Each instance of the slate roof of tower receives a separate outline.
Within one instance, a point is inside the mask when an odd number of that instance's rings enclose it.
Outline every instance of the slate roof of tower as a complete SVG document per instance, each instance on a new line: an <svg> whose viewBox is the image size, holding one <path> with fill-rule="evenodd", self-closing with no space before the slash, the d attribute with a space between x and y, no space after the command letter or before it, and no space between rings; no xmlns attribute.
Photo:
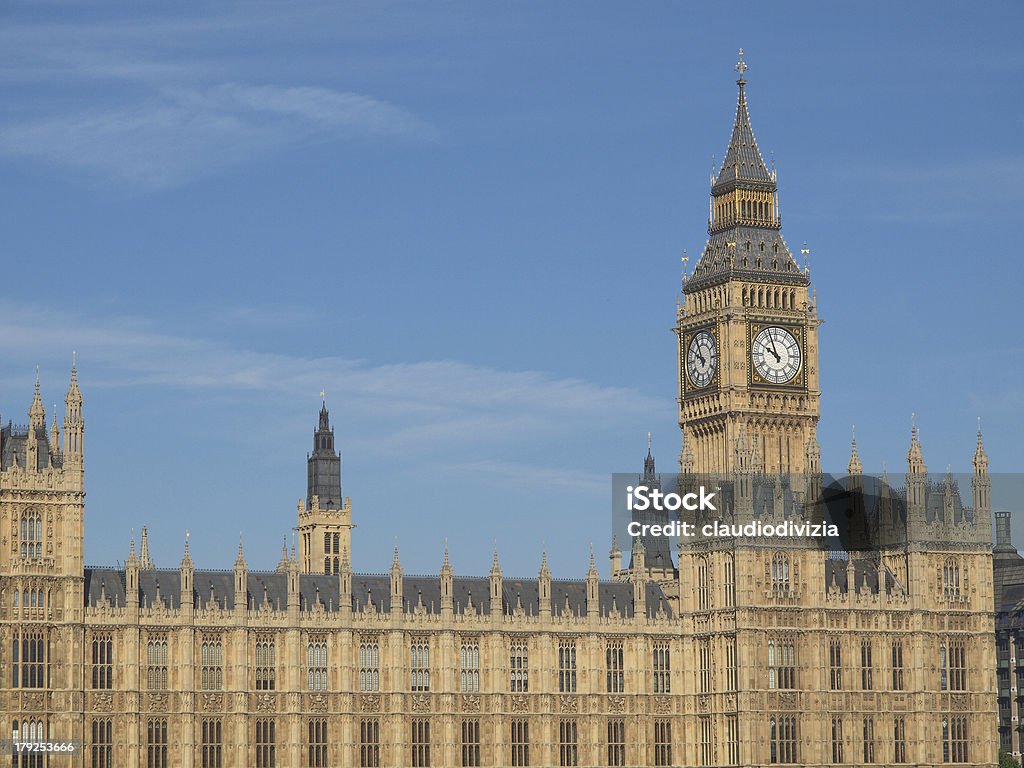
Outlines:
<svg viewBox="0 0 1024 768"><path fill-rule="evenodd" d="M0 469L5 470L9 469L13 464L15 456L19 467L26 467L29 429L32 427L19 427L9 423L0 429L0 443L2 447L0 454ZM38 447L37 458L37 470L42 471L51 466L58 468L62 466L62 456L50 443L46 426L34 428Z"/></svg>
<svg viewBox="0 0 1024 768"><path fill-rule="evenodd" d="M774 186L774 180L760 153L751 124L745 90L745 81L742 77L738 80L739 90L735 120L727 151L718 175L713 186L713 192L723 191L731 184L737 181L746 181L758 186Z"/></svg>

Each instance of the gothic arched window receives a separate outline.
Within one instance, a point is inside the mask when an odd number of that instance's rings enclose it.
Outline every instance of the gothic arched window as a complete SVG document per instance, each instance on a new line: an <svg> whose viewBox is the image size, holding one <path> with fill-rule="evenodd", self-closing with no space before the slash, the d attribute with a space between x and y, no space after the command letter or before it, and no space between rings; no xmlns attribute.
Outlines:
<svg viewBox="0 0 1024 768"><path fill-rule="evenodd" d="M21 519L21 542L20 553L22 559L34 559L42 557L42 521L40 513L36 511L23 512Z"/></svg>
<svg viewBox="0 0 1024 768"><path fill-rule="evenodd" d="M778 594L788 594L790 590L790 569L789 558L785 555L781 553L776 553L772 559L771 570L772 592Z"/></svg>
<svg viewBox="0 0 1024 768"><path fill-rule="evenodd" d="M944 595L948 597L957 597L961 594L960 583L960 570L957 561L953 558L948 558L945 562L942 571L942 590Z"/></svg>

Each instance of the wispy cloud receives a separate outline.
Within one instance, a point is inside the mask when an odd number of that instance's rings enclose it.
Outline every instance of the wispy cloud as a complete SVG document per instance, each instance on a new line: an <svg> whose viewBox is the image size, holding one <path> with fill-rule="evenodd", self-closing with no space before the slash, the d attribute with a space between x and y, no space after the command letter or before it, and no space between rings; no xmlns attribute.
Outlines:
<svg viewBox="0 0 1024 768"><path fill-rule="evenodd" d="M326 387L330 398L352 412L346 418L374 421L359 444L362 450L378 455L394 455L416 445L507 443L580 429L581 425L637 423L664 409L666 404L632 389L603 386L579 379L554 377L538 371L509 371L452 360L381 364L338 356L308 357L235 348L220 341L156 332L147 321L128 317L96 319L19 304L0 303L0 354L13 363L64 363L71 349L77 350L85 379L94 388L155 388L193 392L229 392L257 397L286 395L296 401L307 402L310 393ZM591 488L594 477L573 477L572 483ZM529 468L510 466L503 471L507 479Z"/></svg>
<svg viewBox="0 0 1024 768"><path fill-rule="evenodd" d="M268 68L244 46L238 45L239 38L257 27L278 28L296 24L296 19L273 5L256 4L237 14L228 7L206 17L171 16L72 24L12 24L0 31L0 85L31 85L31 90L19 89L0 112L0 155L41 161L85 175L144 190L154 190L179 185L275 150L309 141L340 141L356 139L431 140L439 134L435 126L402 106L366 92L365 83L356 91L338 85L338 72L322 82L281 82L281 73L293 70L287 67ZM314 4L295 12L300 17L325 13L325 8Z"/></svg>
<svg viewBox="0 0 1024 768"><path fill-rule="evenodd" d="M169 187L250 158L260 152L317 138L338 139L368 137L431 139L437 134L431 126L404 109L367 96L316 87L289 87L227 83L204 89L171 88L133 104L0 124L0 154L38 159L150 189Z"/></svg>

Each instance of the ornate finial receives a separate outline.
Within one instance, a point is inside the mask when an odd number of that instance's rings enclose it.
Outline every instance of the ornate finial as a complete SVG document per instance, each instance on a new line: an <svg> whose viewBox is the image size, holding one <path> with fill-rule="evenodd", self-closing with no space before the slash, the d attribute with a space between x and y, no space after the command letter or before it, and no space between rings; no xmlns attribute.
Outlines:
<svg viewBox="0 0 1024 768"><path fill-rule="evenodd" d="M652 432L648 431L647 436L648 447L648 451L649 455L651 453L652 445L652 438L651 433Z"/></svg>
<svg viewBox="0 0 1024 768"><path fill-rule="evenodd" d="M186 528L186 535L185 548L184 553L187 558L190 552L190 531Z"/></svg>
<svg viewBox="0 0 1024 768"><path fill-rule="evenodd" d="M742 47L739 50L739 59L735 67L740 76L737 82L741 85L745 83L745 79L744 74L748 67L743 58L744 54Z"/></svg>
<svg viewBox="0 0 1024 768"><path fill-rule="evenodd" d="M687 277L687 267L689 259L685 249L681 258L682 268L681 284L684 290L686 285Z"/></svg>
<svg viewBox="0 0 1024 768"><path fill-rule="evenodd" d="M131 531L130 552L129 557L130 559L135 558L135 544L134 531L134 527L132 527Z"/></svg>
<svg viewBox="0 0 1024 768"><path fill-rule="evenodd" d="M396 538L393 551L393 565L399 565L400 561L399 560L399 550L397 542L397 536Z"/></svg>
<svg viewBox="0 0 1024 768"><path fill-rule="evenodd" d="M492 566L497 567L499 563L498 558L498 550L496 538L493 543L493 559Z"/></svg>
<svg viewBox="0 0 1024 768"><path fill-rule="evenodd" d="M323 388L320 392L320 396L325 403L325 401L326 393L324 389Z"/></svg>
<svg viewBox="0 0 1024 768"><path fill-rule="evenodd" d="M39 367L40 366L36 365L35 372L35 390L37 394L40 389L40 380Z"/></svg>
<svg viewBox="0 0 1024 768"><path fill-rule="evenodd" d="M809 274L808 259L809 261L810 250L806 241L804 241L803 246L800 251L800 252L803 257L803 270L805 275Z"/></svg>
<svg viewBox="0 0 1024 768"><path fill-rule="evenodd" d="M443 566L449 566L450 564L449 559L448 540L446 536L444 543L444 549Z"/></svg>

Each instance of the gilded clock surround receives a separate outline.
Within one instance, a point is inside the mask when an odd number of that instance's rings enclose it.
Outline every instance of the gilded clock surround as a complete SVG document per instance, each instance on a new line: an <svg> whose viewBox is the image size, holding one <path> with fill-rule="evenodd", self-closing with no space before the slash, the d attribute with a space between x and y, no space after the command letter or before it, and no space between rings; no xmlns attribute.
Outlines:
<svg viewBox="0 0 1024 768"><path fill-rule="evenodd" d="M788 381L777 383L767 381L759 375L753 362L752 358L748 358L749 383L757 387L780 388L792 390L801 390L806 388L807 355L802 326L783 323L772 321L760 321L750 322L747 340L747 348L752 354L754 341L762 330L769 328L780 328L793 336L799 349L801 356L798 369L793 377Z"/></svg>
<svg viewBox="0 0 1024 768"><path fill-rule="evenodd" d="M683 390L705 392L719 386L722 363L722 352L716 325L707 325L702 327L695 328L690 332L679 336L681 365L680 370L681 381L680 385ZM697 337L705 333L710 335L713 340L716 358L713 372L708 383L701 385L697 383L688 367L687 363L690 346Z"/></svg>

